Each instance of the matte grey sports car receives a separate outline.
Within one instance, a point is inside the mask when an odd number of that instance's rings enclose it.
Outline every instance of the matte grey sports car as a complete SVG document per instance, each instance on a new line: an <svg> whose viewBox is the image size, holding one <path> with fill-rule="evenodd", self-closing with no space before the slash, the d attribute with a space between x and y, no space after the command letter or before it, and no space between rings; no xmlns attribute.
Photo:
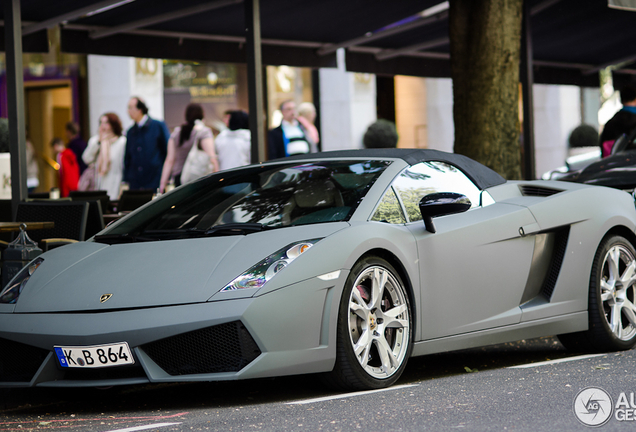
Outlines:
<svg viewBox="0 0 636 432"><path fill-rule="evenodd" d="M26 266L0 293L0 386L103 386L155 382L230 380L321 372L329 383L348 389L379 388L393 384L401 375L409 357L546 335L559 335L566 346L592 350L630 349L636 342L636 314L634 284L636 277L636 212L632 196L620 190L562 182L508 182L491 170L463 156L428 150L348 150L289 158L218 173L177 188L113 224L92 239L49 251Z"/></svg>

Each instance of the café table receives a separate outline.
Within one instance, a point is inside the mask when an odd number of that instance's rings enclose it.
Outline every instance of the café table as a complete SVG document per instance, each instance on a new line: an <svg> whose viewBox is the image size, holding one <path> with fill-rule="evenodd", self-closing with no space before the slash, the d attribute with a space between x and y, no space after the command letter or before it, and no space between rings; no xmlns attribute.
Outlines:
<svg viewBox="0 0 636 432"><path fill-rule="evenodd" d="M129 211L123 211L123 212L108 214L103 214L103 219L106 226L112 222L113 222L121 218L131 212Z"/></svg>
<svg viewBox="0 0 636 432"><path fill-rule="evenodd" d="M31 230L50 229L54 228L54 222L50 221L45 221L43 222L0 222L0 232L19 232L21 228L24 224L26 230Z"/></svg>

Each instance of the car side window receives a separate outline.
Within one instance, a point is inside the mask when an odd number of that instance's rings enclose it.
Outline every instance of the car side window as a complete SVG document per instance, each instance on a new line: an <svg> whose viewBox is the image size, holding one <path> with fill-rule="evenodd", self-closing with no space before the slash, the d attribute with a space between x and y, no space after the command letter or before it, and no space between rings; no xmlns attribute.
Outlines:
<svg viewBox="0 0 636 432"><path fill-rule="evenodd" d="M392 187L390 187L386 192L378 205L374 214L371 219L372 221L376 221L394 224L402 224L406 223L406 219L403 213L402 208Z"/></svg>
<svg viewBox="0 0 636 432"><path fill-rule="evenodd" d="M434 161L429 161L414 165L404 170L393 182L393 186L404 206L409 222L423 220L418 206L420 201L424 196L432 193L451 192L459 193L468 197L472 204L471 208L479 207L480 201L480 190L461 170L447 163Z"/></svg>

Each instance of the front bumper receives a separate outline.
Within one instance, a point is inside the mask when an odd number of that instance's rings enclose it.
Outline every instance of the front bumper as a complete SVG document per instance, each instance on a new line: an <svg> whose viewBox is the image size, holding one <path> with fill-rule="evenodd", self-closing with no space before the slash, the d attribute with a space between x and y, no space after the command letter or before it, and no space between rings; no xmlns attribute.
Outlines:
<svg viewBox="0 0 636 432"><path fill-rule="evenodd" d="M233 380L331 371L335 360L335 335L340 288L344 282L342 277L328 282L313 278L258 297L185 305L93 313L46 313L32 314L0 313L0 387L23 387L38 386L63 387L107 386L156 382L203 381ZM136 359L134 365L99 368L61 368L53 350L54 346L83 346L128 342Z"/></svg>

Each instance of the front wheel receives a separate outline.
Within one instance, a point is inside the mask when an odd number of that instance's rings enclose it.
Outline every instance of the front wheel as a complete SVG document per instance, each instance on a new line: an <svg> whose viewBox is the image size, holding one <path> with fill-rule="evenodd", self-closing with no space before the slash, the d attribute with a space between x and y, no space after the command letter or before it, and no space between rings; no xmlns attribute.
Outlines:
<svg viewBox="0 0 636 432"><path fill-rule="evenodd" d="M412 317L408 293L396 270L386 261L377 257L366 257L359 261L352 269L346 283L339 310L337 341L337 356L334 370L326 377L329 383L348 390L373 389L388 387L397 381L404 370L412 348Z"/></svg>
<svg viewBox="0 0 636 432"><path fill-rule="evenodd" d="M559 336L564 345L569 348L596 351L611 351L631 349L636 343L636 251L631 243L621 236L611 236L603 241L597 251L591 272L588 303L589 329L585 332Z"/></svg>

